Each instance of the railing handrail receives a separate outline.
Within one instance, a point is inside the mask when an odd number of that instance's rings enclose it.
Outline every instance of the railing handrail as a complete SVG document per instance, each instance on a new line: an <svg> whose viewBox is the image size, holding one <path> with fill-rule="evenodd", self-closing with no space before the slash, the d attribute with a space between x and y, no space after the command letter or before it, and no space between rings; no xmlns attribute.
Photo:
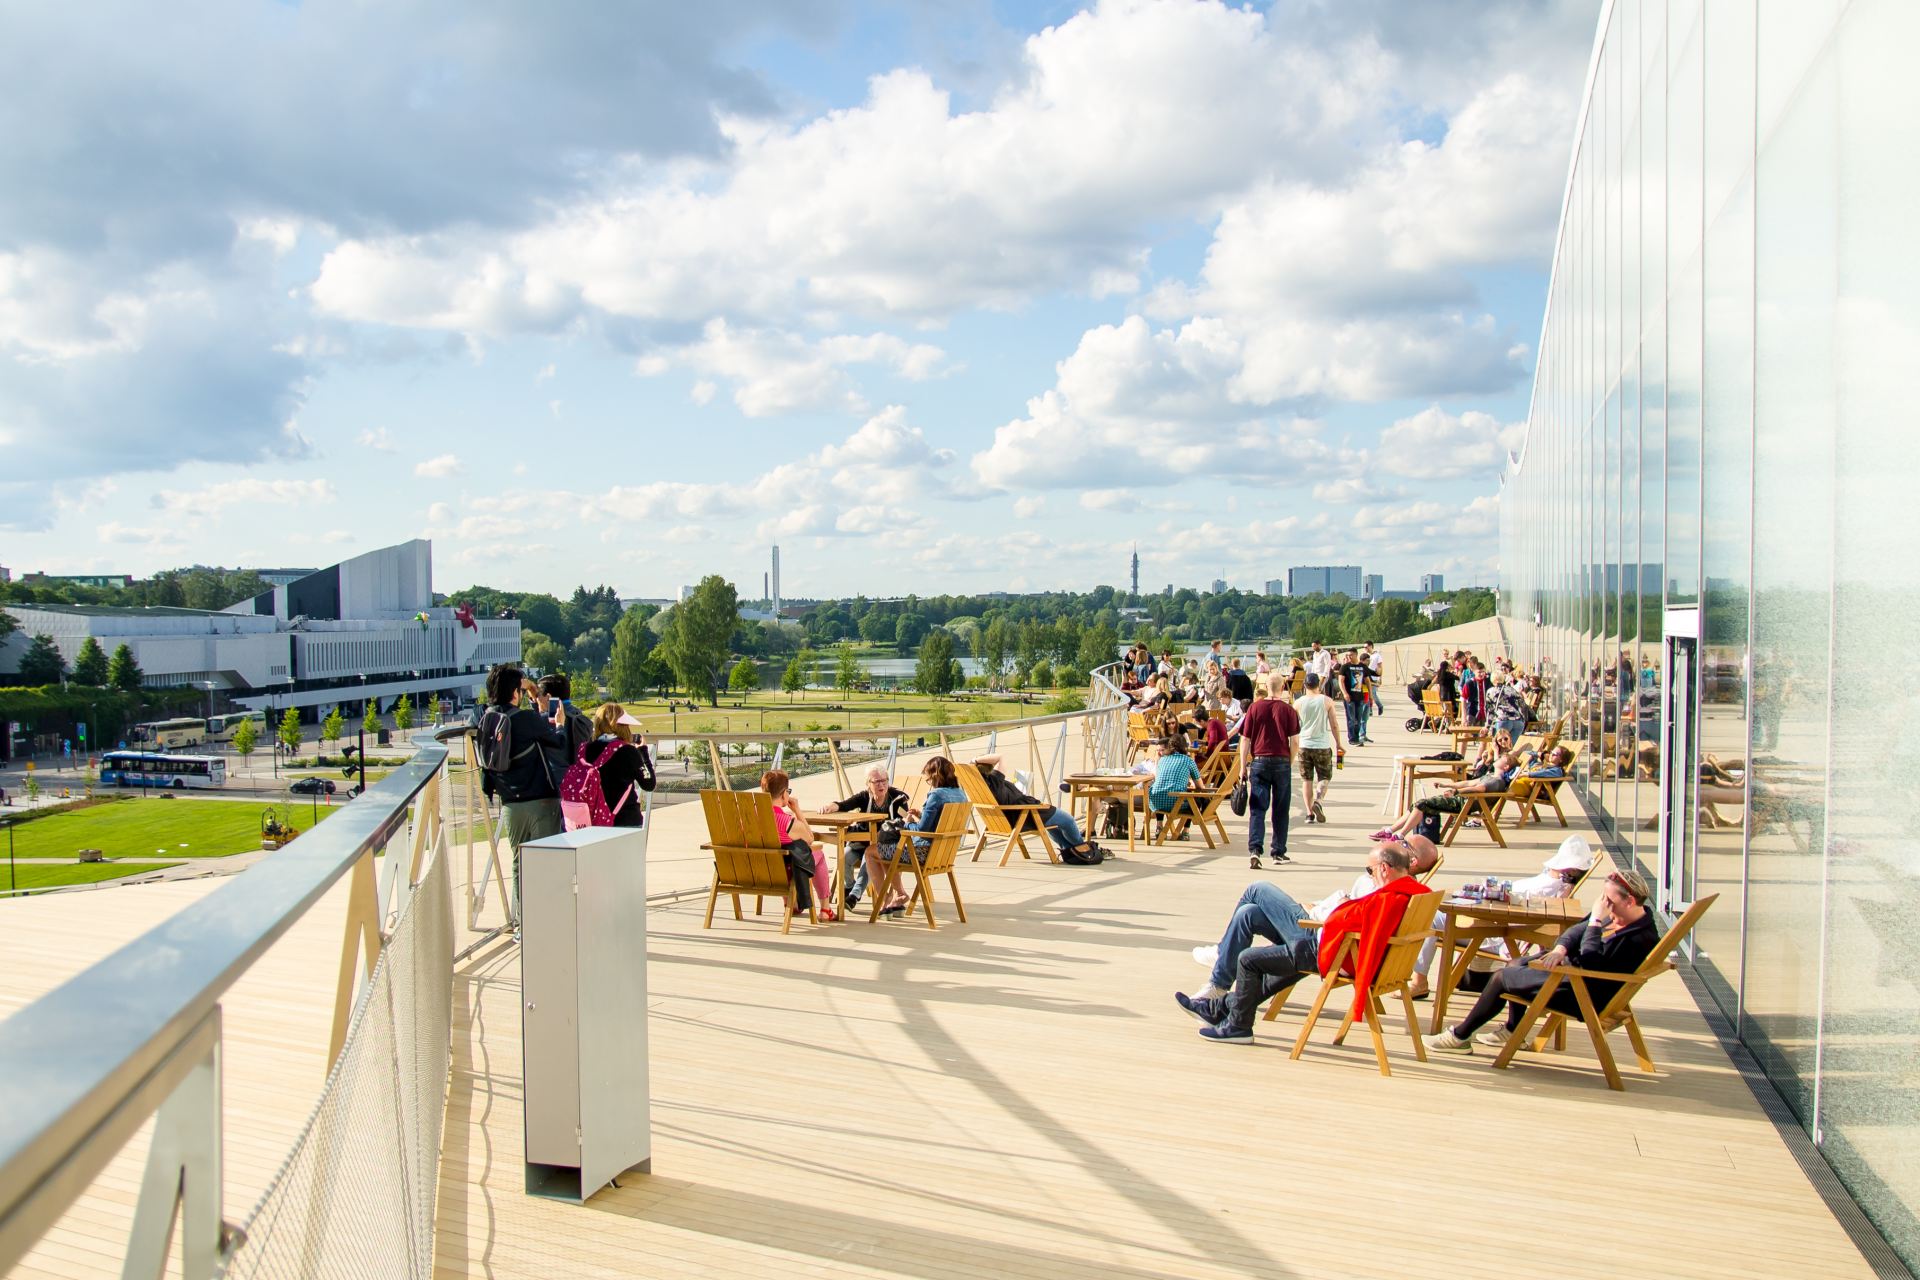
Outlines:
<svg viewBox="0 0 1920 1280"><path fill-rule="evenodd" d="M13 1215L44 1186L60 1181L67 1161L208 1017L226 991L365 854L382 847L408 820L409 805L443 768L449 752L444 743L424 742L409 760L328 821L0 1022L0 1075L33 1104L0 1109L0 1235L10 1235ZM0 1256L0 1271L13 1261Z"/></svg>
<svg viewBox="0 0 1920 1280"><path fill-rule="evenodd" d="M951 722L947 724L884 725L837 728L799 729L780 732L702 732L671 730L649 732L647 736L654 741L695 742L790 742L795 740L876 738L887 739L910 735L949 735L996 732L1028 726L1037 727L1067 722L1105 713L1113 708L1089 707L1077 710L1009 720ZM726 709L714 707L713 714L724 714Z"/></svg>

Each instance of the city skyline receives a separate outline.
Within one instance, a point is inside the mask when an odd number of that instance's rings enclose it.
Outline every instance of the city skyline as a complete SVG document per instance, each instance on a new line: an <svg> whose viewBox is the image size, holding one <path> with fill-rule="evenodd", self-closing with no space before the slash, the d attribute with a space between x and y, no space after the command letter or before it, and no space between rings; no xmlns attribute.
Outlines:
<svg viewBox="0 0 1920 1280"><path fill-rule="evenodd" d="M750 585L774 541L789 554L784 595L1069 589L1128 582L1124 558L1140 542L1151 580L1257 588L1277 564L1363 559L1399 582L1436 570L1462 582L1493 575L1498 475L1524 415L1572 114L1594 20L1589 4L1270 5L1112 1L1078 10L1014 6L919 17L851 2L760 14L490 15L457 47L425 19L366 30L364 16L324 3L231 24L221 44L182 48L176 74L106 54L153 43L167 17L134 9L117 25L54 8L18 16L11 90L73 125L34 149L0 148L0 478L0 561L24 571L148 573L188 563L314 564L420 536L445 549L444 580L530 590L587 581L658 597L710 571ZM115 120L130 109L179 122L161 145L129 150Z"/></svg>

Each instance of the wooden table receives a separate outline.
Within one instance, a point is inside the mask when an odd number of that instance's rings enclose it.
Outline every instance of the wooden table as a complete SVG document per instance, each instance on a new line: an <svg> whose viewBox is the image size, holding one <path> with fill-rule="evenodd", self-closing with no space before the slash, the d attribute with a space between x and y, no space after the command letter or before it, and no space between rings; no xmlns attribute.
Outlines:
<svg viewBox="0 0 1920 1280"><path fill-rule="evenodd" d="M1070 815L1077 800L1085 798L1087 817L1082 829L1088 840L1095 839L1094 815L1096 800L1105 799L1124 804L1127 810L1128 848L1130 853L1135 852L1135 830L1132 815L1134 794L1152 781L1151 775L1141 774L1070 774L1063 780L1068 788Z"/></svg>
<svg viewBox="0 0 1920 1280"><path fill-rule="evenodd" d="M1433 779L1457 782L1461 780L1469 761L1440 761L1402 755L1395 758L1399 771L1397 779L1389 783L1388 797L1383 812L1391 811L1396 819L1407 809L1412 808L1415 801L1414 786L1415 781Z"/></svg>
<svg viewBox="0 0 1920 1280"><path fill-rule="evenodd" d="M885 814L862 812L832 812L828 813L807 813L803 816L822 838L822 843L832 841L834 848L834 876L837 918L844 923L846 919L845 847L855 829L884 820ZM869 839L868 833L859 830L859 839Z"/></svg>
<svg viewBox="0 0 1920 1280"><path fill-rule="evenodd" d="M1442 901L1440 909L1446 918L1439 945L1440 979L1433 987L1433 1012L1430 1030L1434 1035L1441 1031L1450 994L1461 981L1484 943L1497 939L1507 942L1510 954L1522 943L1548 942L1587 914L1576 898L1538 898L1512 903L1486 903L1451 897Z"/></svg>

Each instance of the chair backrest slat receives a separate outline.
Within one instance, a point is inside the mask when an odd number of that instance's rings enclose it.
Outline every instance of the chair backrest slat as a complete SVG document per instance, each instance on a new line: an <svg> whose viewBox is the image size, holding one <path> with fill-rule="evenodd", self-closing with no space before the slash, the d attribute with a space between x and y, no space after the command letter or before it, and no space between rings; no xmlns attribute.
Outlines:
<svg viewBox="0 0 1920 1280"><path fill-rule="evenodd" d="M1635 977L1648 977L1658 972L1668 964L1672 954L1717 898L1716 893L1695 902L1676 920L1634 972ZM1632 998L1639 984L1630 984L1622 987L1615 993L1601 1013L1603 1019L1609 1018L1620 1012Z"/></svg>
<svg viewBox="0 0 1920 1280"><path fill-rule="evenodd" d="M1444 895L1443 890L1409 897L1401 923L1388 945L1373 984L1375 991L1389 989L1410 979L1420 948L1432 926L1432 920Z"/></svg>
<svg viewBox="0 0 1920 1280"><path fill-rule="evenodd" d="M978 809L989 835L1009 835L1013 826L1004 810L1000 808L985 780L976 765L955 763L955 772L971 805ZM944 824L946 810L942 809L942 820Z"/></svg>

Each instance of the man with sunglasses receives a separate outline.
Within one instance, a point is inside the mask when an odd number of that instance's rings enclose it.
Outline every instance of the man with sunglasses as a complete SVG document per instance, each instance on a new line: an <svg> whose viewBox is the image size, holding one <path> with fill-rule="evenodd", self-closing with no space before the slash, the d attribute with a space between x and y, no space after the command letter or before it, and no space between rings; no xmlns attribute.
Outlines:
<svg viewBox="0 0 1920 1280"><path fill-rule="evenodd" d="M1507 1010L1507 1032L1492 1030L1481 1033L1480 1044L1501 1046L1523 1018L1526 1004L1505 1002L1507 994L1531 1000L1547 982L1547 970L1570 963L1587 972L1632 973L1656 947L1661 933L1653 913L1647 906L1651 893L1644 879L1632 870L1617 870L1605 878L1592 914L1563 933L1553 948L1537 958L1499 969L1464 1020L1424 1041L1429 1051L1471 1055L1476 1032L1491 1022L1504 1006ZM1548 1009L1580 1018L1580 1008L1573 986L1563 983L1548 1003ZM1621 984L1597 979L1586 984L1595 1008L1603 1008Z"/></svg>

